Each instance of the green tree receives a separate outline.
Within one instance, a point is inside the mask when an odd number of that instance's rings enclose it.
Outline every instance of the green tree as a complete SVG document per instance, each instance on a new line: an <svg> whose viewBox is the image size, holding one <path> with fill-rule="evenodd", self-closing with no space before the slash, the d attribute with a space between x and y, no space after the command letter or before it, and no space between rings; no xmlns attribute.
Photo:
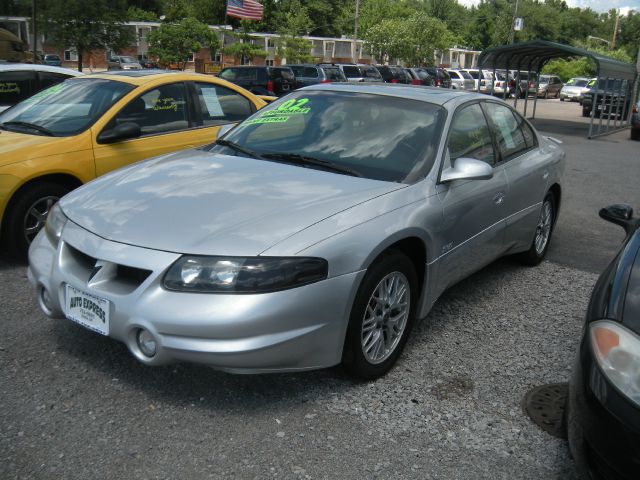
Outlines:
<svg viewBox="0 0 640 480"><path fill-rule="evenodd" d="M208 26L193 18L186 18L176 23L164 23L157 29L152 31L149 35L149 53L158 57L160 63L167 65L173 63L178 64L181 69L184 69L186 61L190 54L196 52L202 48L209 48L212 56L214 56L220 45L217 33L209 29Z"/></svg>
<svg viewBox="0 0 640 480"><path fill-rule="evenodd" d="M134 6L130 6L127 12L127 16L128 20L133 21L140 21L155 22L159 21L158 15L154 12L144 10Z"/></svg>
<svg viewBox="0 0 640 480"><path fill-rule="evenodd" d="M92 0L88 2L83 0L49 0L41 9L41 31L45 33L49 41L62 48L74 47L78 56L78 70L82 72L83 54L92 51L102 49L119 49L131 44L133 40L133 32L124 24L127 20L127 5L126 0Z"/></svg>
<svg viewBox="0 0 640 480"><path fill-rule="evenodd" d="M232 34L236 38L236 42L226 47L224 51L225 55L233 56L240 59L244 58L251 59L255 57L265 57L269 54L264 50L252 42L252 38L250 34L250 27L252 23L251 21L243 20L241 23L241 30Z"/></svg>
<svg viewBox="0 0 640 480"><path fill-rule="evenodd" d="M432 65L434 61L434 55L436 51L444 50L454 45L455 37L447 28L445 23L422 12L415 12L406 19L398 18L385 19L367 29L364 33L363 38L367 43L372 53L380 60L395 58L402 59L411 65Z"/></svg>
<svg viewBox="0 0 640 480"><path fill-rule="evenodd" d="M277 32L279 36L276 41L277 53L281 58L285 58L288 63L299 63L310 62L313 58L310 53L312 42L301 37L311 28L312 23L306 7L302 6L298 0L291 0L287 2L287 9L280 12Z"/></svg>

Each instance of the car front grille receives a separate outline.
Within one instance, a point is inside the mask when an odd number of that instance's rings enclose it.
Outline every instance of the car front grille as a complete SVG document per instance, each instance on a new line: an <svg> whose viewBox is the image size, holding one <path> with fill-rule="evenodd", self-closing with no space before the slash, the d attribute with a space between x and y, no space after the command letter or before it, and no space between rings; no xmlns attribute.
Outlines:
<svg viewBox="0 0 640 480"><path fill-rule="evenodd" d="M151 275L153 271L99 259L87 254L65 242L62 247L61 260L61 267L63 271L71 276L77 281L94 289L101 290L117 294L127 294L132 292L136 289Z"/></svg>

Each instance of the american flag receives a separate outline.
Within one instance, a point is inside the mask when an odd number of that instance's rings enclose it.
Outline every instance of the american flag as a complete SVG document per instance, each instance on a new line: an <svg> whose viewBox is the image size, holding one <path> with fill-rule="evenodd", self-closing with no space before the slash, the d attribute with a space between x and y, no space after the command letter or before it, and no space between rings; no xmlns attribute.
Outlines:
<svg viewBox="0 0 640 480"><path fill-rule="evenodd" d="M254 0L227 0L227 9L226 14L229 16L243 19L256 20L262 20L263 14L263 6L258 2Z"/></svg>

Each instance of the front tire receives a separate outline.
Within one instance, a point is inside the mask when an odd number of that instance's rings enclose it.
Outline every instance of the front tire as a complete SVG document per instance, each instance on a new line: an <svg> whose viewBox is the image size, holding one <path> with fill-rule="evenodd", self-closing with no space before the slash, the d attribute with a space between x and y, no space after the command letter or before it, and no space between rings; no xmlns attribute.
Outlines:
<svg viewBox="0 0 640 480"><path fill-rule="evenodd" d="M548 250L555 221L557 214L555 196L549 192L545 197L542 205L533 240L529 250L520 254L520 259L524 264L532 266L538 265L545 257Z"/></svg>
<svg viewBox="0 0 640 480"><path fill-rule="evenodd" d="M43 182L27 186L14 197L8 207L3 228L3 236L9 253L16 258L21 259L26 258L29 246L36 235L46 222L46 217L51 207L63 196L69 192L68 188L59 184L48 182Z"/></svg>
<svg viewBox="0 0 640 480"><path fill-rule="evenodd" d="M390 370L403 350L413 325L418 298L418 283L415 267L408 257L397 251L392 251L375 262L368 270L359 288L352 308L343 351L342 363L347 372L355 377L365 380L370 380L380 377Z"/></svg>

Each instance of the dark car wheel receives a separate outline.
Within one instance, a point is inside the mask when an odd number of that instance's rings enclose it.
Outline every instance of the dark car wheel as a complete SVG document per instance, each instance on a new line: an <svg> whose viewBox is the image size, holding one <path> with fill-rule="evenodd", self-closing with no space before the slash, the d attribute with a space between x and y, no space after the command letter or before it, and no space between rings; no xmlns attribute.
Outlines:
<svg viewBox="0 0 640 480"><path fill-rule="evenodd" d="M633 140L640 140L640 129L638 128L632 128L631 131L630 138Z"/></svg>
<svg viewBox="0 0 640 480"><path fill-rule="evenodd" d="M28 248L38 232L44 227L49 210L62 196L69 192L68 188L59 184L47 182L43 182L28 186L15 197L9 205L3 226L3 236L10 254L15 257L22 259L26 258Z"/></svg>
<svg viewBox="0 0 640 480"><path fill-rule="evenodd" d="M541 207L540 213L532 243L529 250L519 255L523 263L533 266L538 265L545 258L550 242L556 216L556 205L553 193L547 193Z"/></svg>
<svg viewBox="0 0 640 480"><path fill-rule="evenodd" d="M582 112L582 116L585 117L589 117L591 112L590 111L590 110L583 107Z"/></svg>
<svg viewBox="0 0 640 480"><path fill-rule="evenodd" d="M344 368L355 377L366 380L378 378L388 372L396 361L403 349L413 324L418 298L417 277L413 263L403 254L395 250L375 262L368 270L358 290L351 313L344 346L342 361Z"/></svg>

